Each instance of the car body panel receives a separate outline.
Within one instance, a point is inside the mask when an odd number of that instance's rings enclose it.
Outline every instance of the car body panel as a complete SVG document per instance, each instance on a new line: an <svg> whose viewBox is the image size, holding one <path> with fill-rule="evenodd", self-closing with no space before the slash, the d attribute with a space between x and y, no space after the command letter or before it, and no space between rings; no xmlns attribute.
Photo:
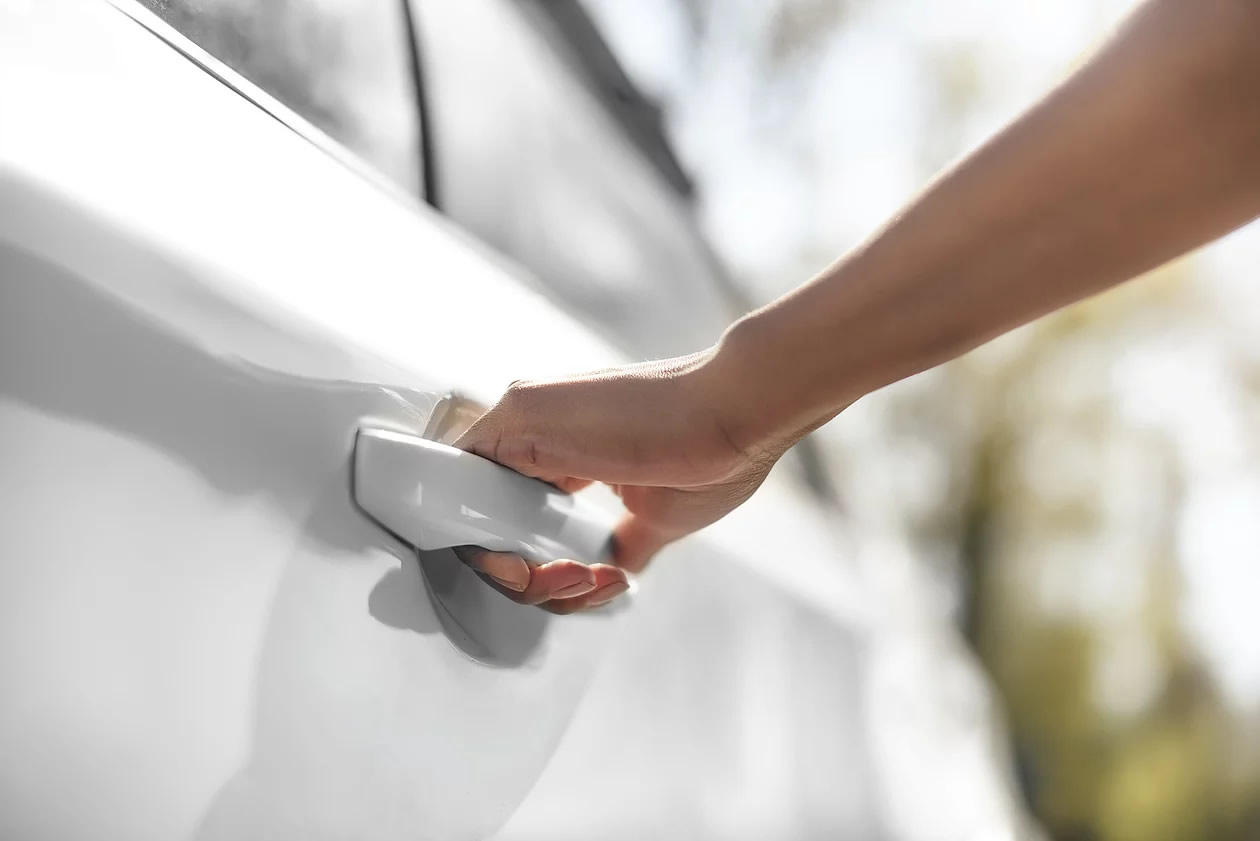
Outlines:
<svg viewBox="0 0 1260 841"><path fill-rule="evenodd" d="M422 560L362 514L350 498L350 455L356 429L365 424L421 435L452 389L487 403L513 378L615 363L622 357L521 280L518 270L427 209L375 184L303 138L114 8L96 0L2 1L0 13L0 501L6 522L0 541L0 836L28 839L483 838L509 819L551 762L594 674L634 692L607 708L615 726L601 729L599 708L577 716L570 768L604 740L627 754L613 774L647 776L658 763L673 764L668 809L695 822L711 812L677 792L687 779L707 779L706 796L752 828L791 820L793 809L813 826L870 827L856 713L817 725L815 704L856 681L859 638L837 606L850 585L825 569L835 546L820 521L775 479L759 502L706 536L667 550L632 609L562 620L490 597L466 621L475 646L453 634L431 592L476 581L446 553ZM750 796L792 761L795 775L846 768L850 795L841 810L809 786L804 800L772 802ZM756 752L767 715L798 724L769 754ZM733 702L751 685L794 687ZM553 803L544 779L533 810L545 816ZM800 560L789 574L764 562L777 555Z"/></svg>

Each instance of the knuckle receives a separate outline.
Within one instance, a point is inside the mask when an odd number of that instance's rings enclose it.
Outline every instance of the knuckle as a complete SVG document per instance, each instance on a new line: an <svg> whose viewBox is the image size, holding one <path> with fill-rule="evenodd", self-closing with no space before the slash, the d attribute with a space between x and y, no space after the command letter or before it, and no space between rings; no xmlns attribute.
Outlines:
<svg viewBox="0 0 1260 841"><path fill-rule="evenodd" d="M536 392L536 388L527 380L518 379L509 384L499 401L499 405L519 412L531 403Z"/></svg>
<svg viewBox="0 0 1260 841"><path fill-rule="evenodd" d="M540 458L538 444L532 437L528 437L521 440L517 445L515 455L518 462L524 466L531 468L536 468L540 466Z"/></svg>

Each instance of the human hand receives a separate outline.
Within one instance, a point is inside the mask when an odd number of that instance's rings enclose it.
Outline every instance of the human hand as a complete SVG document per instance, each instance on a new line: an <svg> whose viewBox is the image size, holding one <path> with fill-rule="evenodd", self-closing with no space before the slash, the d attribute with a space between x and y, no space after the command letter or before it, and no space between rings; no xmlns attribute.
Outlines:
<svg viewBox="0 0 1260 841"><path fill-rule="evenodd" d="M461 546L456 553L509 599L565 614L606 603L628 589L627 573L639 573L663 546L720 519L750 497L790 442L766 443L740 415L736 385L711 350L694 356L600 371L571 378L516 382L454 445L574 493L595 480L609 485L620 497L627 512L614 531L611 563L587 566L576 560L559 560L531 568L519 555Z"/></svg>

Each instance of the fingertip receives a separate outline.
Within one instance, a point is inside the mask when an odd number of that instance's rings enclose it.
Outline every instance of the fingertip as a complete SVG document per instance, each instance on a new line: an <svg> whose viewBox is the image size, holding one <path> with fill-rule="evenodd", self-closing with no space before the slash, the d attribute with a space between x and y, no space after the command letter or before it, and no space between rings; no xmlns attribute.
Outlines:
<svg viewBox="0 0 1260 841"><path fill-rule="evenodd" d="M593 564L590 568L594 576L595 587L600 588L617 582L630 584L629 573L624 568L609 564Z"/></svg>
<svg viewBox="0 0 1260 841"><path fill-rule="evenodd" d="M587 596L586 606L592 608L602 606L631 591L631 584L628 580L611 583L594 591Z"/></svg>
<svg viewBox="0 0 1260 841"><path fill-rule="evenodd" d="M613 601L624 594L632 593L637 590L637 585L624 569L607 564L595 564L589 568L594 578L594 584L587 591L572 597L564 597L558 593L553 593L551 599L539 603L538 607L556 615L568 615L586 610L600 607Z"/></svg>
<svg viewBox="0 0 1260 841"><path fill-rule="evenodd" d="M532 578L530 567L521 556L513 553L495 552L476 547L467 546L455 548L456 555L468 566L492 579L503 587L518 593L526 592Z"/></svg>
<svg viewBox="0 0 1260 841"><path fill-rule="evenodd" d="M545 563L533 568L531 582L524 595L525 603L538 604L553 598L556 593L567 593L574 595L588 592L596 586L595 573L587 566L572 560L563 559Z"/></svg>
<svg viewBox="0 0 1260 841"><path fill-rule="evenodd" d="M539 564L534 568L535 574L541 574L547 576L556 576L573 577L593 580L594 572L592 567L575 560L567 559L560 559Z"/></svg>

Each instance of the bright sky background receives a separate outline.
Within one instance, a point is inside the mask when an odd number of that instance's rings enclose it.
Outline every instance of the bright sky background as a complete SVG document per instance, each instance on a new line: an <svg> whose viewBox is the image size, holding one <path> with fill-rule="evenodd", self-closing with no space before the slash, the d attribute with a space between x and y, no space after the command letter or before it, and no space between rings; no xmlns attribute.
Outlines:
<svg viewBox="0 0 1260 841"><path fill-rule="evenodd" d="M711 34L699 50L691 49L684 19L674 0L587 0L589 6L636 79L667 106L675 142L703 188L703 218L712 237L743 274L772 277L785 271L809 244L829 243L837 252L883 220L940 165L985 137L1053 83L1132 6L1131 0L863 0L848 3L849 15L778 89L767 89L762 62L770 4L759 0L722 0ZM970 108L963 133L939 137L940 82L923 60L928 55L965 55L974 66L979 107ZM943 152L939 160L922 160L925 144ZM799 163L808 157L807 173Z"/></svg>

